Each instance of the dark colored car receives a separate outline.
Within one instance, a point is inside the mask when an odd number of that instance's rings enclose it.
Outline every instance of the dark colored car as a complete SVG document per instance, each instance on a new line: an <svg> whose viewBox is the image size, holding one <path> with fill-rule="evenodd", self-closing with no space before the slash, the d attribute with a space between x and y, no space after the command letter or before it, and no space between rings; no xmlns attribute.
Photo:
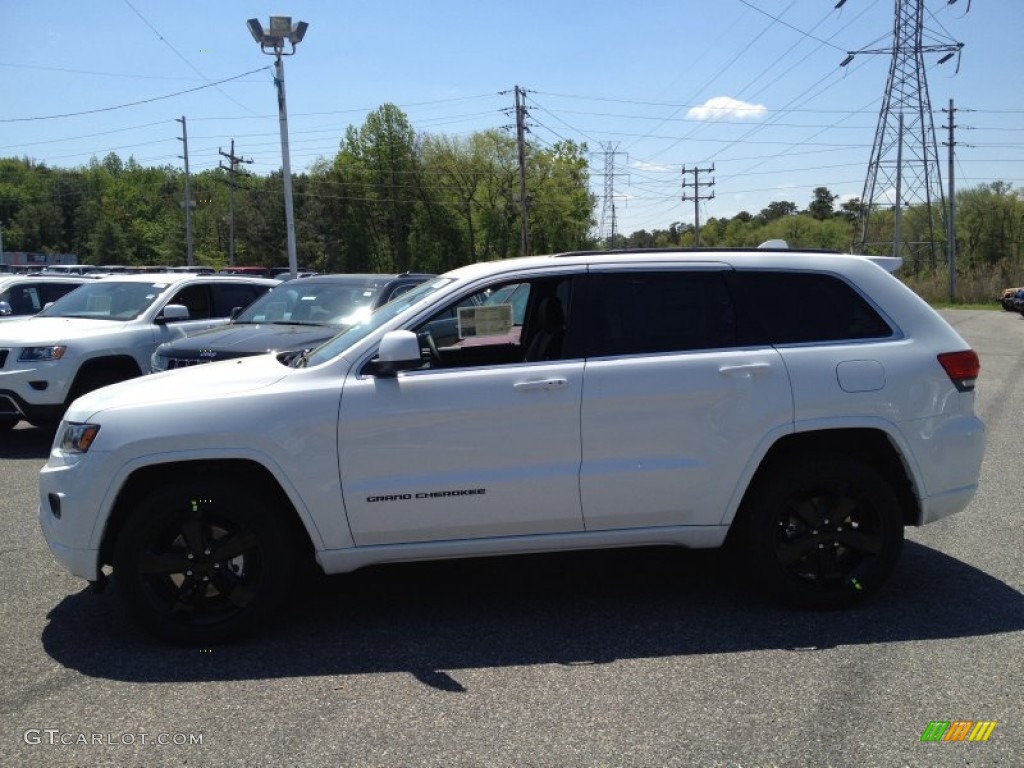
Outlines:
<svg viewBox="0 0 1024 768"><path fill-rule="evenodd" d="M151 373L210 362L273 352L299 352L317 346L342 330L365 319L372 311L432 276L421 273L397 274L341 274L299 278L280 284L237 315L230 324L160 345L151 357Z"/></svg>
<svg viewBox="0 0 1024 768"><path fill-rule="evenodd" d="M1013 305L1013 301L1019 291L1024 290L1020 287L1011 287L1003 290L998 300L1005 311L1017 311Z"/></svg>

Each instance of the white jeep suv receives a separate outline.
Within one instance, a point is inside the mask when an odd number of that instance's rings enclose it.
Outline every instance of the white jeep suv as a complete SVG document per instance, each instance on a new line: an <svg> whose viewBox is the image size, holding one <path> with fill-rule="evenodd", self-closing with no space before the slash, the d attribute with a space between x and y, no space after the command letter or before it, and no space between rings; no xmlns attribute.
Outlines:
<svg viewBox="0 0 1024 768"><path fill-rule="evenodd" d="M148 371L153 350L160 344L228 321L233 309L245 307L280 281L276 280L189 274L152 273L127 275L91 280L31 317L0 323L0 433L13 427L21 419L36 425L56 425L67 406L77 397L89 391Z"/></svg>
<svg viewBox="0 0 1024 768"><path fill-rule="evenodd" d="M138 378L82 397L70 406L40 477L40 524L53 553L73 574L102 585L109 570L129 612L155 633L172 641L210 643L251 630L282 604L297 566L313 558L326 573L347 572L372 563L592 548L671 544L699 549L736 543L764 585L797 604L844 606L875 592L894 568L907 525L923 525L964 509L977 489L985 429L973 412L978 356L946 322L893 276L867 258L818 252L701 250L577 253L475 264L426 282L311 352L296 356L262 355Z"/></svg>

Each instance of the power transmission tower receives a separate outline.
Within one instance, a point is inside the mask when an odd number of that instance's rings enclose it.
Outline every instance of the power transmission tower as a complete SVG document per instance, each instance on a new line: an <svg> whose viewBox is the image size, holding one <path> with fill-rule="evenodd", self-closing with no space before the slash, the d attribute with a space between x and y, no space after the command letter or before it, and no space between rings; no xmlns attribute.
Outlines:
<svg viewBox="0 0 1024 768"><path fill-rule="evenodd" d="M700 247L700 230L699 207L700 201L714 199L714 191L707 195L700 195L700 187L713 187L715 183L714 178L709 182L699 182L700 173L713 173L715 169L713 163L711 167L702 169L697 167L690 169L683 166L682 171L683 178L682 185L684 192L681 198L682 202L692 199L694 203L694 217L695 247ZM686 178L687 173L693 173L693 185L688 185ZM692 186L693 190L692 198L685 191L688 186Z"/></svg>
<svg viewBox="0 0 1024 768"><path fill-rule="evenodd" d="M186 219L186 243L187 257L186 266L194 266L191 212L195 204L191 197L188 147L186 117L182 116L178 121L182 124L182 137L177 138L183 142L183 156L178 156L184 158L185 178L184 199L183 203Z"/></svg>
<svg viewBox="0 0 1024 768"><path fill-rule="evenodd" d="M623 176L627 174L616 173L616 156L625 154L617 151L619 142L602 142L604 161L604 190L602 210L599 227L599 235L604 242L612 243L617 235L617 225L614 186L614 181L617 176Z"/></svg>
<svg viewBox="0 0 1024 768"><path fill-rule="evenodd" d="M925 44L925 0L895 0L893 36L891 48L850 51L841 66L846 66L857 54L891 54L891 61L867 174L861 198L862 218L861 252L868 252L871 215L874 209L894 207L895 219L891 256L901 256L903 251L900 229L902 209L908 205L923 204L927 223L927 249L931 264L935 265L936 211L932 202L939 200L939 211L944 211L945 204L924 59L925 53L944 53L937 63L943 63L959 53L964 45L953 41ZM911 253L916 268L919 254L912 248ZM928 30L930 40L939 37L934 31Z"/></svg>
<svg viewBox="0 0 1024 768"><path fill-rule="evenodd" d="M236 144L232 138L230 154L223 152L219 147L217 153L229 159L229 166L225 166L221 162L218 167L229 172L229 211L229 266L235 266L234 193L236 185L235 176L245 172L238 169L238 163L252 164L253 160L235 156L234 149Z"/></svg>

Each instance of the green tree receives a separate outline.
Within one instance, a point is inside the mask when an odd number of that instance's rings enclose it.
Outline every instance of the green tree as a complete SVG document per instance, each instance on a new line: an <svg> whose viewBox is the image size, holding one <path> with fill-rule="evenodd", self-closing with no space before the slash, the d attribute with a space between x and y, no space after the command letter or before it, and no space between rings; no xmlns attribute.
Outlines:
<svg viewBox="0 0 1024 768"><path fill-rule="evenodd" d="M834 204L838 196L833 194L825 187L818 187L813 190L813 198L808 207L808 212L814 219L823 221L832 218L834 214Z"/></svg>

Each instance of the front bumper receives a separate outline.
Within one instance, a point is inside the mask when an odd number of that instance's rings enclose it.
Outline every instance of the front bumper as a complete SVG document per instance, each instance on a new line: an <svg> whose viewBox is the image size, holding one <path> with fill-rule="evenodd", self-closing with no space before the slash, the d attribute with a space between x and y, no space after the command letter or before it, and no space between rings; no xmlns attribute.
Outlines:
<svg viewBox="0 0 1024 768"><path fill-rule="evenodd" d="M38 519L43 536L55 558L70 573L90 581L97 581L100 577L100 543L103 527L99 524L105 488L95 479L106 476L101 468L105 455L101 452L73 456L51 452L50 459L40 472Z"/></svg>

